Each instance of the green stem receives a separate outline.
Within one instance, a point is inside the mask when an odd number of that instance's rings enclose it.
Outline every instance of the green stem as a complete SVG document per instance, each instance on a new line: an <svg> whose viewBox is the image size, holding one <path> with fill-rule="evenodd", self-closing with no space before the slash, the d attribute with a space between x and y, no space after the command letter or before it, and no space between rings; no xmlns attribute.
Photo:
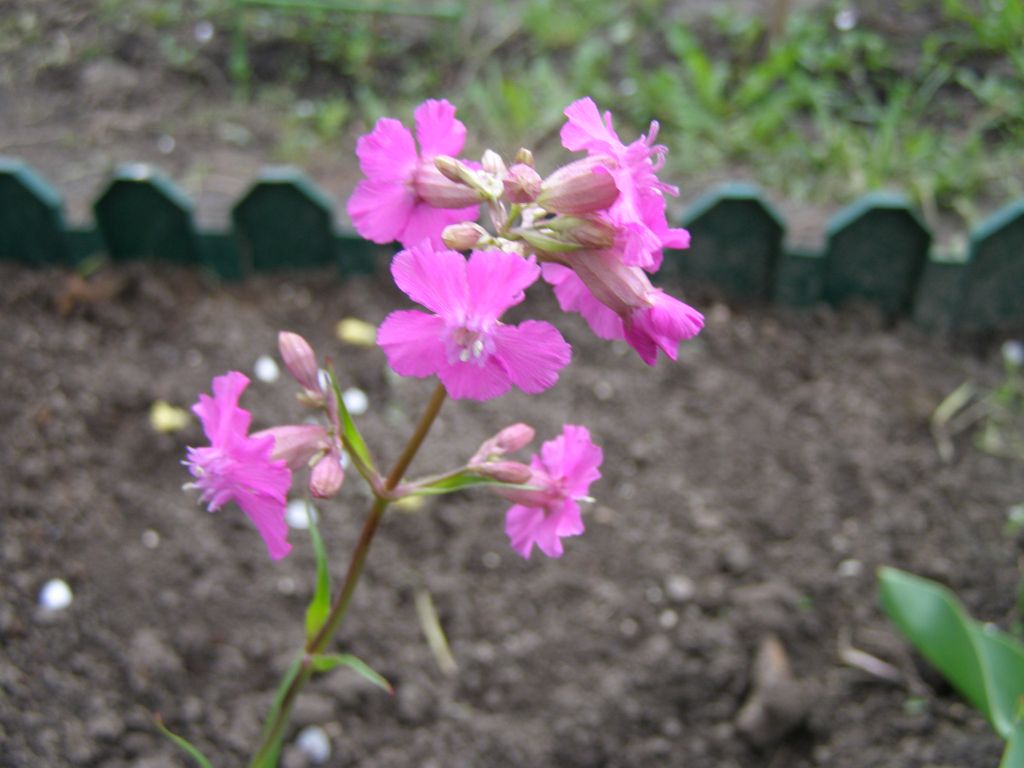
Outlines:
<svg viewBox="0 0 1024 768"><path fill-rule="evenodd" d="M290 711L302 687L313 675L312 657L323 652L344 618L362 572L367 554L389 500L377 494L365 521L350 561L342 587L321 630L306 645L300 669L285 692L273 721L266 729L259 749L250 764L251 768L262 766L284 731L290 716ZM429 432L446 398L446 389L439 382L407 444L384 482L384 492L391 491L398 485Z"/></svg>

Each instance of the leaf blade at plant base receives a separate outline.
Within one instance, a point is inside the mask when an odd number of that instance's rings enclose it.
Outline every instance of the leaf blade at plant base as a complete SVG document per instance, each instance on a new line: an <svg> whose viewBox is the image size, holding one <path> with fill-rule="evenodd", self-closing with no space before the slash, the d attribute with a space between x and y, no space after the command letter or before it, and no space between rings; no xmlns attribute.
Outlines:
<svg viewBox="0 0 1024 768"><path fill-rule="evenodd" d="M306 631L308 640L312 641L321 629L329 614L331 597L329 568L326 550L319 532L316 517L307 501L310 535L315 556L316 566L316 578L314 595L306 611Z"/></svg>
<svg viewBox="0 0 1024 768"><path fill-rule="evenodd" d="M154 716L154 722L159 732L186 753L202 768L212 768L212 764L193 744L183 737L169 730L164 724L159 714Z"/></svg>
<svg viewBox="0 0 1024 768"><path fill-rule="evenodd" d="M362 660L351 654L318 654L311 657L311 662L314 670L318 672L326 672L341 666L347 666L368 681L390 693L394 693L393 687L388 680L374 670Z"/></svg>
<svg viewBox="0 0 1024 768"><path fill-rule="evenodd" d="M950 590L929 580L892 568L882 568L879 572L881 605L893 622L910 641L990 723L1004 739L1009 739L1015 728L1020 697L1024 692L1024 648L1006 634L973 620Z"/></svg>

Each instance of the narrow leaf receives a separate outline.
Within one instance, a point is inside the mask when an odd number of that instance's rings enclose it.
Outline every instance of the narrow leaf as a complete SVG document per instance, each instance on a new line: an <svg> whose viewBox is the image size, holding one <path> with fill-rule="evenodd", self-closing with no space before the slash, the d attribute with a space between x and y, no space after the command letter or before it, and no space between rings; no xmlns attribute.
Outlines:
<svg viewBox="0 0 1024 768"><path fill-rule="evenodd" d="M289 687L301 669L302 659L297 657L291 664L280 682L272 703L265 720L260 742L261 743L265 740L272 723L276 720L286 694ZM252 768L277 768L277 758L280 752L282 736L278 738L267 754L258 762L254 762Z"/></svg>
<svg viewBox="0 0 1024 768"><path fill-rule="evenodd" d="M436 662L443 673L450 676L455 674L459 669L453 656L430 593L424 589L417 589L415 596L415 604L420 625Z"/></svg>
<svg viewBox="0 0 1024 768"><path fill-rule="evenodd" d="M365 679L392 694L395 690L387 680L359 658L351 654L320 654L312 657L312 667L319 672L329 671L339 666L347 666Z"/></svg>
<svg viewBox="0 0 1024 768"><path fill-rule="evenodd" d="M1004 739L1009 739L1015 728L1020 698L1024 691L1024 648L1007 634L971 619L953 593L941 585L893 568L882 568L879 573L882 607L903 634L960 692L976 708L981 712Z"/></svg>
<svg viewBox="0 0 1024 768"><path fill-rule="evenodd" d="M407 495L415 495L424 496L448 494L469 488L482 486L512 488L532 490L534 486L512 484L479 475L469 470L464 470L459 472L435 478L428 478L412 483L407 491Z"/></svg>
<svg viewBox="0 0 1024 768"><path fill-rule="evenodd" d="M322 627L330 611L330 580L327 554L319 532L315 514L309 511L309 530L316 561L316 579L314 595L307 609L306 616L306 625L307 639L313 640Z"/></svg>
<svg viewBox="0 0 1024 768"><path fill-rule="evenodd" d="M169 730L164 724L160 715L154 715L154 722L158 730L166 737L187 754L202 768L212 768L212 764L196 747L183 737L176 734Z"/></svg>
<svg viewBox="0 0 1024 768"><path fill-rule="evenodd" d="M1024 768L1024 724L1018 721L1017 725L1008 741L1000 763L998 768Z"/></svg>
<svg viewBox="0 0 1024 768"><path fill-rule="evenodd" d="M345 448L351 453L356 461L375 473L374 465L368 448L357 428L345 404L333 367L328 366L327 370L333 394L335 399L342 424L342 437Z"/></svg>

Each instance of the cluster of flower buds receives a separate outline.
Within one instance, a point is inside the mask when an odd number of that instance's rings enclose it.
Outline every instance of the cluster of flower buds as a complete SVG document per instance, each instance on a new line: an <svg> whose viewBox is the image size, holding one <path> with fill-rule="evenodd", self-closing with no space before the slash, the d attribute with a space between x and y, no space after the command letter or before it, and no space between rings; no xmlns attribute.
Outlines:
<svg viewBox="0 0 1024 768"><path fill-rule="evenodd" d="M656 362L659 350L675 360L680 342L697 334L704 324L701 313L653 286L648 276L661 268L664 248L687 248L690 234L667 224L665 195L678 195L678 189L657 179L668 150L656 142L658 123L652 123L648 134L626 145L616 134L609 113L601 114L592 99L574 101L565 111L567 121L561 131L563 147L587 155L562 166L544 178L536 169L531 151L521 148L510 165L489 149L478 163L457 157L465 142L466 130L447 101L428 100L415 111L416 136L394 119L383 119L357 143L357 154L365 177L349 201L348 212L359 234L379 244L398 240L406 249L419 248L509 252L541 263L543 279L551 285L563 310L580 313L600 338L626 340L650 366ZM493 232L479 224L481 203L487 212Z"/></svg>

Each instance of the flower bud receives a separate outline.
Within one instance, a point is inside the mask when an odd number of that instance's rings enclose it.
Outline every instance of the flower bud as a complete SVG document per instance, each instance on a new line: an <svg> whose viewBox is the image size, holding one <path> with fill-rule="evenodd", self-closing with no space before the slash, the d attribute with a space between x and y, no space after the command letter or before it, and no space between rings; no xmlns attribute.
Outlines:
<svg viewBox="0 0 1024 768"><path fill-rule="evenodd" d="M418 166L413 176L413 185L416 195L432 207L452 209L469 207L480 203L481 197L477 191L461 181L454 181L440 170L438 163L442 158L435 158L435 164L423 163Z"/></svg>
<svg viewBox="0 0 1024 768"><path fill-rule="evenodd" d="M575 161L558 169L543 182L540 194L535 201L549 212L576 215L590 213L609 208L619 196L618 188L608 166L613 160L599 156L595 156Z"/></svg>
<svg viewBox="0 0 1024 768"><path fill-rule="evenodd" d="M505 483L520 485L528 482L533 474L530 467L519 462L509 461L495 461L474 466L473 470L479 475Z"/></svg>
<svg viewBox="0 0 1024 768"><path fill-rule="evenodd" d="M517 152L514 161L517 164L523 164L533 168L535 167L534 158L532 153L529 149L521 148Z"/></svg>
<svg viewBox="0 0 1024 768"><path fill-rule="evenodd" d="M339 492L344 480L344 471L336 453L332 452L323 457L313 468L310 476L309 485L310 492L315 498L326 499L332 498Z"/></svg>
<svg viewBox="0 0 1024 768"><path fill-rule="evenodd" d="M442 235L442 239L445 245L452 250L461 251L470 250L478 246L481 240L489 236L488 232L482 227L472 222L463 222L456 224L450 225L445 228Z"/></svg>
<svg viewBox="0 0 1024 768"><path fill-rule="evenodd" d="M318 380L318 368L314 351L306 340L297 334L281 330L278 337L279 352L286 367L297 382L307 390L315 392L321 392Z"/></svg>
<svg viewBox="0 0 1024 768"><path fill-rule="evenodd" d="M324 427L317 425L285 425L262 430L252 434L252 438L272 437L274 441L271 457L274 461L283 460L291 470L295 471L304 467L316 453L323 450L327 444L327 433Z"/></svg>
<svg viewBox="0 0 1024 768"><path fill-rule="evenodd" d="M475 467L486 462L490 459L520 450L533 440L535 433L534 429L525 423L518 423L507 427L482 443L478 450L470 461L470 466Z"/></svg>
<svg viewBox="0 0 1024 768"><path fill-rule="evenodd" d="M615 244L616 231L615 227L608 223L595 218L584 218L572 216L558 216L545 222L545 227L565 235L570 239L589 249L601 250L610 248Z"/></svg>
<svg viewBox="0 0 1024 768"><path fill-rule="evenodd" d="M519 204L533 202L541 190L542 180L538 173L531 167L521 163L516 163L509 171L503 181L505 196L510 202Z"/></svg>
<svg viewBox="0 0 1024 768"><path fill-rule="evenodd" d="M504 177L508 172L505 162L498 153L490 149L486 149L481 158L481 165L486 172L500 179Z"/></svg>

